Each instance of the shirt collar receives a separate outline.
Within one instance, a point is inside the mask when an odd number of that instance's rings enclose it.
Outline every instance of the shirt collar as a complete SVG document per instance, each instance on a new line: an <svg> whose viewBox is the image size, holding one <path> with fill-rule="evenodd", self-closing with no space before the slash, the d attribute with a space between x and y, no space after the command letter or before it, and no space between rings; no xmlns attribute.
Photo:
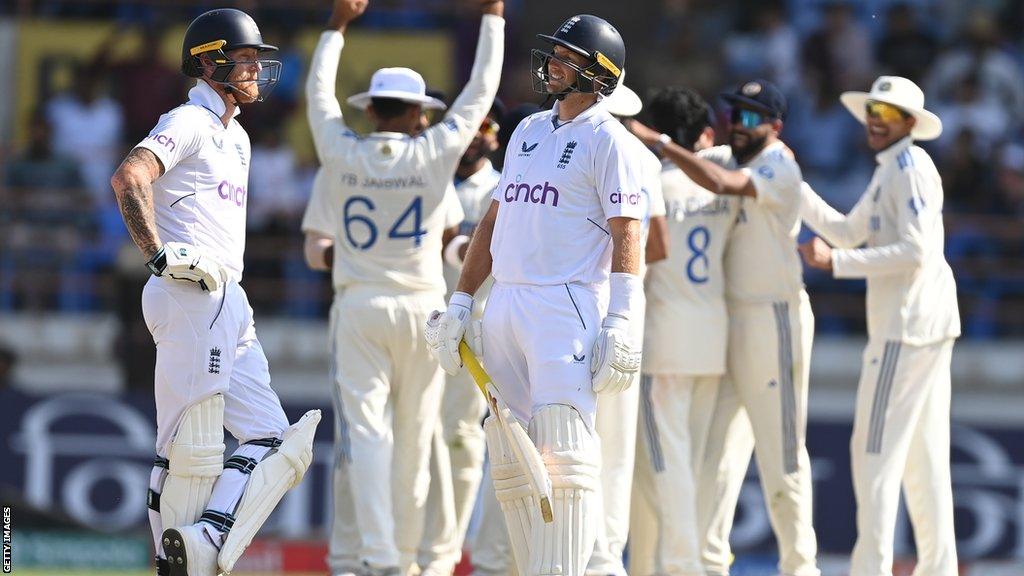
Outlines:
<svg viewBox="0 0 1024 576"><path fill-rule="evenodd" d="M192 89L188 92L189 102L203 107L212 112L220 118L226 112L226 106L220 95L206 82L200 79ZM240 106L236 105L232 118L237 117L241 112Z"/></svg>
<svg viewBox="0 0 1024 576"><path fill-rule="evenodd" d="M551 120L552 124L555 129L559 128L568 124L585 121L597 114L605 110L604 98L599 98L594 104L583 111L571 120L567 121L560 121L558 118L558 113L561 101L556 101L553 106Z"/></svg>
<svg viewBox="0 0 1024 576"><path fill-rule="evenodd" d="M908 148L913 144L913 137L909 135L902 139L893 143L887 148L881 151L876 154L876 160L878 164L883 166L894 161L898 155Z"/></svg>
<svg viewBox="0 0 1024 576"><path fill-rule="evenodd" d="M748 166L755 162L766 154L778 148L785 147L785 143L780 140L776 140L776 141L766 146L756 155L745 163L739 165L742 167Z"/></svg>

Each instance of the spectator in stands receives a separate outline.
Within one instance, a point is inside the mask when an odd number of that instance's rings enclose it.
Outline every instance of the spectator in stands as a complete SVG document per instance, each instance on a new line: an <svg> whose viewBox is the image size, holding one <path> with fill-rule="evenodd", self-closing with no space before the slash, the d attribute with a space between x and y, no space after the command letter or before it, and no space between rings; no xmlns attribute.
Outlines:
<svg viewBox="0 0 1024 576"><path fill-rule="evenodd" d="M943 119L944 132L937 142L942 152L947 151L963 130L969 130L973 133L972 142L975 147L974 154L979 157L988 157L994 147L1006 137L1013 123L1012 115L994 97L986 95L981 86L978 74L972 73L964 77L955 87L952 101L935 106L936 113Z"/></svg>
<svg viewBox="0 0 1024 576"><path fill-rule="evenodd" d="M109 184L110 176L118 164L123 132L123 110L120 104L100 91L104 80L98 72L87 66L80 66L75 69L72 89L56 97L47 104L45 110L53 129L51 145L56 153L66 155L76 160L85 185L89 191L96 206L114 206L114 200Z"/></svg>
<svg viewBox="0 0 1024 576"><path fill-rule="evenodd" d="M114 80L113 93L123 110L125 142L138 142L144 139L160 115L186 101L186 83L183 76L166 62L160 53L166 31L159 26L148 26L138 29L142 47L125 59L114 61L114 49L125 39L126 29L117 27L104 42L98 52L90 68Z"/></svg>
<svg viewBox="0 0 1024 576"><path fill-rule="evenodd" d="M998 209L999 213L1024 219L1024 145L1017 143L1011 143L1004 146L997 155L996 186Z"/></svg>
<svg viewBox="0 0 1024 576"><path fill-rule="evenodd" d="M297 230L308 197L300 194L297 184L297 161L295 152L284 139L283 129L280 125L249 130L255 136L251 150L250 175L248 197L247 227L255 233L277 233L284 234Z"/></svg>
<svg viewBox="0 0 1024 576"><path fill-rule="evenodd" d="M896 1L889 9L886 16L885 31L877 46L878 58L882 73L892 75L905 77L917 82L921 82L921 77L934 60L938 51L938 43L936 38L918 18L912 5L904 1Z"/></svg>
<svg viewBox="0 0 1024 576"><path fill-rule="evenodd" d="M81 188L83 183L77 162L71 157L54 152L51 142L52 132L50 124L43 112L38 109L31 114L28 123L28 143L25 150L10 160L5 169L5 185L21 192L29 189L74 190Z"/></svg>
<svg viewBox="0 0 1024 576"><path fill-rule="evenodd" d="M723 44L723 51L727 66L733 79L756 77L767 78L788 94L798 91L801 77L800 42L795 31L788 21L784 5L778 0L770 0L756 6L753 16L753 29L750 33L730 34Z"/></svg>
<svg viewBox="0 0 1024 576"><path fill-rule="evenodd" d="M1000 47L1000 32L992 14L980 9L974 12L967 25L965 40L962 45L941 55L936 62L926 80L925 92L932 98L940 102L954 101L959 85L972 75L977 75L983 100L996 102L1009 113L1015 126L1019 126L1024 119L1024 76L1017 62Z"/></svg>
<svg viewBox="0 0 1024 576"><path fill-rule="evenodd" d="M10 348L0 344L0 391L11 388L14 382L14 371L17 361L17 357L14 351Z"/></svg>
<svg viewBox="0 0 1024 576"><path fill-rule="evenodd" d="M991 165L987 160L988 156L981 153L976 132L971 127L963 127L954 135L949 147L941 162L937 162L942 178L947 209L954 212L979 213L991 211L995 199L991 179Z"/></svg>
<svg viewBox="0 0 1024 576"><path fill-rule="evenodd" d="M859 89L869 84L876 73L873 54L873 46L867 30L855 18L853 4L847 0L828 0L824 2L822 27L807 38L803 47L803 60L806 72L813 78L817 77L840 92Z"/></svg>

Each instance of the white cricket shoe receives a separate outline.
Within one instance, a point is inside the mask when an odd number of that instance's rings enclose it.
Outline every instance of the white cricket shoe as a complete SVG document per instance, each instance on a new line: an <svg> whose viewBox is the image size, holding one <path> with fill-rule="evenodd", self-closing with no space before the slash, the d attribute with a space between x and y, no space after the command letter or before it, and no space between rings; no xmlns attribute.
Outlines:
<svg viewBox="0 0 1024 576"><path fill-rule="evenodd" d="M209 539L202 528L193 525L176 528L171 528L164 531L162 537L162 544L169 567L169 576L219 576L218 559L219 551Z"/></svg>

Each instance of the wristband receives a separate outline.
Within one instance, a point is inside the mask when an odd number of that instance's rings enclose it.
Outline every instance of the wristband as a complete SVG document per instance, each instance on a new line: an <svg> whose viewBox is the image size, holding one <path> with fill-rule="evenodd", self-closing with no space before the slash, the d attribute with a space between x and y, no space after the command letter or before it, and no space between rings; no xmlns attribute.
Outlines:
<svg viewBox="0 0 1024 576"><path fill-rule="evenodd" d="M653 152L660 155L663 151L664 147L668 144L672 142L671 138L668 134L662 133L658 135L657 140L654 144L652 148Z"/></svg>
<svg viewBox="0 0 1024 576"><path fill-rule="evenodd" d="M470 240L469 236L463 235L458 235L451 239L443 251L443 258L446 263L457 269L463 268L463 261L458 254L463 245L468 244Z"/></svg>
<svg viewBox="0 0 1024 576"><path fill-rule="evenodd" d="M146 263L145 265L152 274L159 277L166 268L166 256L164 247L161 247Z"/></svg>
<svg viewBox="0 0 1024 576"><path fill-rule="evenodd" d="M472 311L473 307L473 297L468 293L456 291L451 296L448 303L449 307L454 306L461 306Z"/></svg>
<svg viewBox="0 0 1024 576"><path fill-rule="evenodd" d="M637 275L629 273L610 273L610 287L608 315L622 318L628 321L638 318L644 305L644 299L643 284L641 278Z"/></svg>

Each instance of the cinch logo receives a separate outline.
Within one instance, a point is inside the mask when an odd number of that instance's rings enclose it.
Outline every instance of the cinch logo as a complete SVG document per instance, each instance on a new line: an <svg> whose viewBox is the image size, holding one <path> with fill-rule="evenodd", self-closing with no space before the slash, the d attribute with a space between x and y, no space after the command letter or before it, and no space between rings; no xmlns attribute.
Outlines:
<svg viewBox="0 0 1024 576"><path fill-rule="evenodd" d="M242 207L245 203L247 192L245 186L236 186L225 180L219 184L217 189L219 196L223 199L234 202L238 206Z"/></svg>
<svg viewBox="0 0 1024 576"><path fill-rule="evenodd" d="M168 148L173 152L176 147L176 144L173 139L169 136L162 134L150 134L149 138L164 146Z"/></svg>
<svg viewBox="0 0 1024 576"><path fill-rule="evenodd" d="M517 184L511 183L507 186L504 192L504 200L509 203L520 201L538 204L548 204L549 192L551 195L551 205L557 207L559 191L546 181L541 185L531 185L524 183Z"/></svg>
<svg viewBox="0 0 1024 576"><path fill-rule="evenodd" d="M635 206L639 204L641 196L641 193L625 194L619 192L611 193L609 200L613 204L626 203L630 205Z"/></svg>

